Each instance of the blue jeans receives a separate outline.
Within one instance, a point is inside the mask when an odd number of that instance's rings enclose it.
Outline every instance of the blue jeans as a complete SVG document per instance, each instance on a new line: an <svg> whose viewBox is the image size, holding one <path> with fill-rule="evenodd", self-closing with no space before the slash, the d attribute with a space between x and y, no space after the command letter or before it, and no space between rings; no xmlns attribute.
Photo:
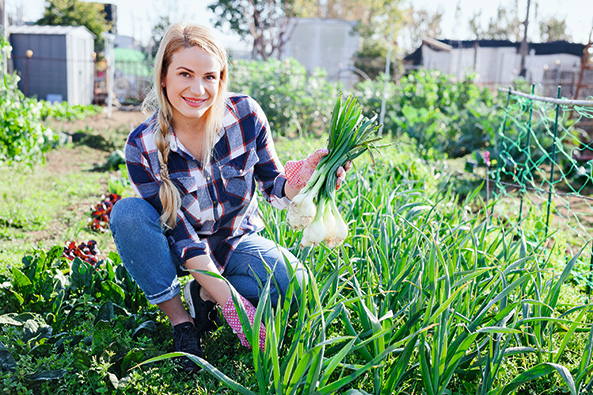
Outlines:
<svg viewBox="0 0 593 395"><path fill-rule="evenodd" d="M125 267L143 291L151 304L158 304L171 299L181 292L178 277L189 274L176 254L172 252L167 239L159 223L159 214L151 204L141 198L129 197L119 201L114 205L110 217L110 226L116 246ZM291 265L300 284L304 273L298 260L289 251L273 242L254 233L244 237L232 254L223 274L238 292L253 304L257 305L261 292L273 270L270 288L270 296L273 307L277 304L279 297L284 297L290 281L286 266L286 259Z"/></svg>

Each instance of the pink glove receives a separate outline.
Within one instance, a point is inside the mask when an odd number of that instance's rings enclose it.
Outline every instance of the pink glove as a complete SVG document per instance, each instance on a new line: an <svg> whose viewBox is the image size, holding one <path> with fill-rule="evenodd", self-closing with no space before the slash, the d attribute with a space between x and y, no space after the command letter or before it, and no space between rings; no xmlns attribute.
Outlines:
<svg viewBox="0 0 593 395"><path fill-rule="evenodd" d="M319 149L305 159L297 161L288 161L285 166L285 172L287 179L288 185L296 189L302 189L307 183L321 159L321 158L329 153L327 149Z"/></svg>
<svg viewBox="0 0 593 395"><path fill-rule="evenodd" d="M251 349L251 346L246 337L242 327L238 313L231 296L222 308L222 314L233 330L239 338L241 344ZM253 327L256 310L252 304L242 296L240 296L240 300L242 301L251 325ZM262 352L265 350L265 344L266 334L264 325L260 322L259 335L259 345Z"/></svg>

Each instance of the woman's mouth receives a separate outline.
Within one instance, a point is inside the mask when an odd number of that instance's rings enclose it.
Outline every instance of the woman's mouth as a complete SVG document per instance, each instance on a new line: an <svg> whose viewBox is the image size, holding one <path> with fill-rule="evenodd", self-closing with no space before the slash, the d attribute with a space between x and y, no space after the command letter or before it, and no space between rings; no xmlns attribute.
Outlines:
<svg viewBox="0 0 593 395"><path fill-rule="evenodd" d="M184 101L190 106L193 107L199 107L207 100L203 99L197 99L193 98L183 97Z"/></svg>

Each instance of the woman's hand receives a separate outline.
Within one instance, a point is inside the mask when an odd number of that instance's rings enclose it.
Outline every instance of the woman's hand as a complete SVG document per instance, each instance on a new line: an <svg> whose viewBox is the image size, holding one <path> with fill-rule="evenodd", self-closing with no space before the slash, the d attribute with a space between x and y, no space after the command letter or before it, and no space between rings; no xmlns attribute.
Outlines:
<svg viewBox="0 0 593 395"><path fill-rule="evenodd" d="M297 161L288 161L285 166L285 171L287 179L288 185L295 189L300 190L305 186L312 175L321 159L329 153L327 149L319 149L305 159Z"/></svg>
<svg viewBox="0 0 593 395"><path fill-rule="evenodd" d="M344 166L340 166L337 171L336 190L340 187L341 183L345 180L346 172L352 167L352 163L351 160L347 160Z"/></svg>
<svg viewBox="0 0 593 395"><path fill-rule="evenodd" d="M285 166L285 171L287 182L285 189L286 194L291 200L308 182L322 158L329 153L327 149L319 149L305 159L297 161L288 161ZM336 185L337 190L345 179L346 173L351 167L351 162L349 159L344 165L339 167L336 173L337 176Z"/></svg>

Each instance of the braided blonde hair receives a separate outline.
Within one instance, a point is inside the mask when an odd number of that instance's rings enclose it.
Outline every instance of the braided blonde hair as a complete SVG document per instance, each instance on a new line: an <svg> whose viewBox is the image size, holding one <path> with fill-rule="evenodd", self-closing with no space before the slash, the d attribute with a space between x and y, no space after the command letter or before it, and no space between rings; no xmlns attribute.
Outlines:
<svg viewBox="0 0 593 395"><path fill-rule="evenodd" d="M170 148L170 129L173 121L171 105L162 84L165 80L173 54L180 50L196 46L218 59L221 65L218 95L213 104L204 114L205 126L201 155L197 159L206 167L210 162L211 156L218 132L222 126L225 109L225 103L228 81L227 54L224 48L207 28L197 25L172 24L167 30L162 40L155 58L154 81L154 86L142 105L146 111L157 107L158 115L158 123L155 135L155 142L158 149L161 182L159 192L159 196L162 206L162 211L160 219L161 225L172 228L176 225L177 212L181 205L181 198L179 192L170 179L167 165Z"/></svg>

